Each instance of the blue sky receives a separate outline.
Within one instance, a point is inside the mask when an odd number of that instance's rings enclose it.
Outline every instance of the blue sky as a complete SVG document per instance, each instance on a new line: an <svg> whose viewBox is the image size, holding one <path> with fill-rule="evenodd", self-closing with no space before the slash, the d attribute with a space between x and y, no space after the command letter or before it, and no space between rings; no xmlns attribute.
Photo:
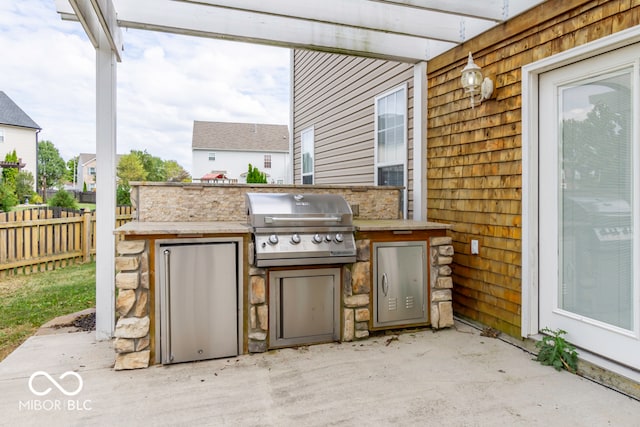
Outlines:
<svg viewBox="0 0 640 427"><path fill-rule="evenodd" d="M165 160L176 160L189 171L191 167L191 135L194 120L288 124L289 106L289 50L278 48L136 30L123 29L124 53L117 70L118 90L117 94L118 154L127 154L131 149L144 150ZM2 63L0 70L0 88L42 128L39 140L52 140L65 160L82 152L95 153L95 51L79 23L62 21L55 8L55 0L0 1L0 48Z"/></svg>

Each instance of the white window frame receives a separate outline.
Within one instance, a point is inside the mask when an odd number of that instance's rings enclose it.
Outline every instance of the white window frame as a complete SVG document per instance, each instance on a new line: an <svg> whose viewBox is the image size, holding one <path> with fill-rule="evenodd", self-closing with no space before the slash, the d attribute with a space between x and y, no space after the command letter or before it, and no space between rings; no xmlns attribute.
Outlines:
<svg viewBox="0 0 640 427"><path fill-rule="evenodd" d="M264 154L264 158L263 163L264 169L271 169L272 167L272 155L267 153L268 154Z"/></svg>
<svg viewBox="0 0 640 427"><path fill-rule="evenodd" d="M214 152L209 152L208 155L208 161L215 161L216 159L216 153Z"/></svg>
<svg viewBox="0 0 640 427"><path fill-rule="evenodd" d="M4 129L0 129L0 143L4 143L4 139L5 135L4 134Z"/></svg>
<svg viewBox="0 0 640 427"><path fill-rule="evenodd" d="M300 146L301 157L300 166L300 184L303 184L304 177L309 176L311 177L311 184L315 184L315 178L314 174L315 170L315 142L314 125L301 131L300 136L301 145ZM310 135L311 141L312 163L311 172L304 173L304 141L306 135Z"/></svg>
<svg viewBox="0 0 640 427"><path fill-rule="evenodd" d="M395 166L402 166L403 170L403 203L402 210L403 218L407 218L408 200L408 85L405 83L375 97L374 104L375 109L374 118L374 185L378 186L378 169L382 167ZM403 98L404 104L403 144L404 148L403 151L404 155L401 162L378 162L378 104L379 100L401 91L405 93Z"/></svg>

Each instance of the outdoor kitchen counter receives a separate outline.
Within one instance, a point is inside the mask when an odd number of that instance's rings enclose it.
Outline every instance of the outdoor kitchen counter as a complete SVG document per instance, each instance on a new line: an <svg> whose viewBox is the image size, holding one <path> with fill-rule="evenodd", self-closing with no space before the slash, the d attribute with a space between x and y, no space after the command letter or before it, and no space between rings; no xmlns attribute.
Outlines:
<svg viewBox="0 0 640 427"><path fill-rule="evenodd" d="M357 231L363 232L374 231L403 231L426 230L446 230L451 228L451 225L447 224L433 222L409 220L354 220L353 223Z"/></svg>
<svg viewBox="0 0 640 427"><path fill-rule="evenodd" d="M247 234L251 233L251 227L247 224L235 222L214 221L204 222L143 222L133 221L123 225L115 230L115 234L128 236L161 235L167 234L174 235L184 235L219 234Z"/></svg>

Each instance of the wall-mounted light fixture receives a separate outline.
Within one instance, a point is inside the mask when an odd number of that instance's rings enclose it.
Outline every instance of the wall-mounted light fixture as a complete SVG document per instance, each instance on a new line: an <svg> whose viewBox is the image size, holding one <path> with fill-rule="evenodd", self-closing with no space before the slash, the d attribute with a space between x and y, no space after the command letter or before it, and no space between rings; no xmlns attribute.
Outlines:
<svg viewBox="0 0 640 427"><path fill-rule="evenodd" d="M474 108L475 104L490 98L493 92L494 84L492 80L488 77L483 78L483 75L480 68L473 60L471 52L469 51L468 62L462 71L461 82L466 94L469 94L471 102L471 107Z"/></svg>

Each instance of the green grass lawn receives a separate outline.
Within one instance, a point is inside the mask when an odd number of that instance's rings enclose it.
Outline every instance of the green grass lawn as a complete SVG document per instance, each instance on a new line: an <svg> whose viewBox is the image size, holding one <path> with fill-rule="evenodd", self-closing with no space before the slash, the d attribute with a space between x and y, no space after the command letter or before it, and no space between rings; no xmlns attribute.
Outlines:
<svg viewBox="0 0 640 427"><path fill-rule="evenodd" d="M29 275L8 277L0 280L0 360L2 360L37 330L41 325L54 318L59 316L77 312L95 306L95 262L90 263L74 265L52 271L36 273Z"/></svg>

